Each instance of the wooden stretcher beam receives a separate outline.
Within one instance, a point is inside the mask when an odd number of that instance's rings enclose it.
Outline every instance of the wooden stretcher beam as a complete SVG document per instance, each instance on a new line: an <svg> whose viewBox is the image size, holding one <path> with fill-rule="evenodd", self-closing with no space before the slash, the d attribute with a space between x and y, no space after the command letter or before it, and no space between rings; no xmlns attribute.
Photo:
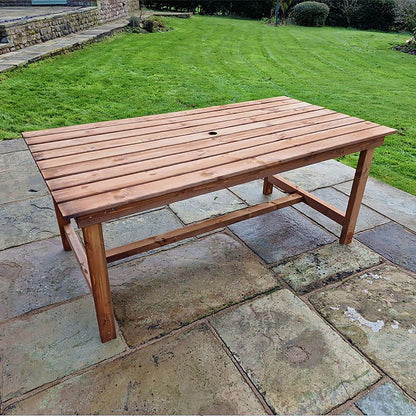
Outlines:
<svg viewBox="0 0 416 416"><path fill-rule="evenodd" d="M274 211L282 208L290 206L303 201L303 196L297 193L296 193L271 201L226 214L218 217L203 221L172 231L136 242L112 249L106 250L106 254L107 262L111 262L143 252L153 249L204 233L244 220Z"/></svg>
<svg viewBox="0 0 416 416"><path fill-rule="evenodd" d="M80 266L82 272L91 291L92 291L91 279L87 259L86 254L83 243L80 240L71 223L63 225L63 227L67 240L71 247Z"/></svg>
<svg viewBox="0 0 416 416"><path fill-rule="evenodd" d="M267 181L275 185L280 189L285 192L295 192L303 196L304 198L303 202L310 206L312 208L318 211L327 217L341 225L343 225L345 220L345 214L341 211L335 207L312 194L306 191L287 180L279 176L275 175L267 178Z"/></svg>

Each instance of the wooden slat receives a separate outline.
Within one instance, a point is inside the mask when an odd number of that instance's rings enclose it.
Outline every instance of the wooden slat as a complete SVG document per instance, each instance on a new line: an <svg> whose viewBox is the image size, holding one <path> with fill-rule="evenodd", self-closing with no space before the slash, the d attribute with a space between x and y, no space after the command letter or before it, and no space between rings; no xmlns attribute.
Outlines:
<svg viewBox="0 0 416 416"><path fill-rule="evenodd" d="M262 178L266 175L271 175L342 156L383 145L384 140L384 136L368 139L366 142L361 141L329 150L324 152L317 152L309 157L305 160L298 158L293 159L275 166L266 167L260 171L254 171L242 173L223 178L219 178L215 181L205 183L199 186L166 193L158 196L142 200L117 205L107 209L93 209L86 213L74 216L79 227L92 224L111 220L168 204L204 194L228 187L234 186L249 181Z"/></svg>
<svg viewBox="0 0 416 416"><path fill-rule="evenodd" d="M360 119L348 118L341 119L341 115L334 114L320 119L322 123L315 122L314 126L293 128L289 131L289 126L285 127L273 128L277 133L260 136L252 136L251 133L240 139L233 137L230 139L218 141L214 140L208 142L213 146L207 146L207 143L196 142L191 145L186 147L182 147L182 152L164 155L164 149L141 154L142 160L132 163L106 168L90 172L85 172L52 179L47 181L48 186L51 191L77 186L112 178L113 179L118 177L155 169L195 160L199 161L207 157L227 153L239 149L243 149L264 144L299 136L307 131L310 133L316 131L321 131L336 127L340 127L360 122ZM278 135L279 131L284 131L285 133ZM155 156L150 159L149 156Z"/></svg>
<svg viewBox="0 0 416 416"><path fill-rule="evenodd" d="M137 143L150 142L154 144L161 139L189 135L197 133L204 133L207 138L213 130L217 133L222 131L220 129L237 126L241 132L242 126L257 122L267 122L284 116L283 112L280 114L274 111L270 111L260 115L250 115L241 118L237 117L229 118L225 117L220 121L211 121L206 124L201 123L188 126L185 122L183 126L179 125L161 127L160 129L150 128L137 129L114 133L104 134L97 136L98 142L91 144L83 144L83 140L75 146L65 147L57 146L55 142L52 143L52 149L45 151L35 152L31 145L30 149L36 161L41 161L81 155L85 161L96 157L94 153L102 151L114 152L114 148L120 149L127 148ZM294 114L304 106L296 104L296 107L292 106L286 106L287 110L295 109Z"/></svg>
<svg viewBox="0 0 416 416"><path fill-rule="evenodd" d="M382 126L348 135L348 141L343 137L337 137L309 144L306 149L301 147L290 148L275 153L271 153L254 158L234 162L222 166L220 175L217 167L207 169L157 181L109 192L98 197L92 196L59 204L63 216L75 216L84 215L95 211L118 207L122 205L176 192L183 192L185 198L190 197L186 193L190 193L211 184L228 186L225 180L235 177L239 177L240 183L246 182L238 175L246 176L248 180L268 175L272 173L279 173L279 166L295 160L302 165L308 165L316 154L321 154L341 156L349 148L358 143L371 143L372 139L384 138L387 129Z"/></svg>
<svg viewBox="0 0 416 416"><path fill-rule="evenodd" d="M90 152L85 155L63 157L42 161L36 161L46 179L104 168L152 158L162 155L176 154L188 150L188 146L196 145L201 148L207 145L231 141L278 131L283 124L283 130L287 124L292 123L291 126L301 126L310 124L309 118L338 114L329 110L321 110L307 111L303 113L264 122L251 123L244 126L235 126L222 129L217 135L211 137L207 132L191 134L156 140L151 136L142 138L141 142L128 146L100 151ZM339 114L339 118L348 117Z"/></svg>
<svg viewBox="0 0 416 416"><path fill-rule="evenodd" d="M266 104L261 106L252 108L246 107L237 111L225 110L218 113L209 113L209 117L203 114L196 114L183 118L175 119L157 120L150 122L144 122L140 120L134 123L117 127L112 126L57 135L54 136L55 140L50 137L48 142L37 144L31 144L31 151L35 153L55 149L58 144L60 149L77 145L98 143L103 145L112 139L117 140L128 137L134 136L135 132L139 130L146 134L150 134L180 130L187 127L191 127L200 126L202 129L204 125L223 121L240 119L282 112L287 110L311 106L310 104L298 102L294 100L279 103L278 107L275 103Z"/></svg>
<svg viewBox="0 0 416 416"><path fill-rule="evenodd" d="M268 213L279 209L293 205L302 201L304 197L295 193L290 195L271 201L236 211L214 218L186 226L182 228L119 247L111 249L106 251L107 262L111 262L172 243L207 232L244 220Z"/></svg>
<svg viewBox="0 0 416 416"><path fill-rule="evenodd" d="M267 155L275 154L274 159L278 158L282 150L298 146L306 147L315 142L357 132L374 128L374 124L367 122L362 122L335 128L300 135L296 137L285 139L284 134L275 138L280 140L256 145L256 139L252 140L254 146L240 149L240 143L224 145L224 151L217 155L198 159L198 151L188 153L192 155L192 161L180 163L151 170L151 162L147 170L141 172L82 185L53 191L54 200L59 203L126 188L150 182L155 183L166 178L180 177L185 174L194 172L196 173L216 167L216 175L221 176L223 167L236 161L246 161ZM287 135L294 134L292 129ZM311 130L317 126L312 126Z"/></svg>
<svg viewBox="0 0 416 416"><path fill-rule="evenodd" d="M279 176L275 175L267 178L268 182L273 184L285 192L295 192L298 194L303 196L303 202L324 215L329 218L341 225L343 224L345 219L345 215L343 212L332 205L326 202L314 195L306 191L287 180Z"/></svg>
<svg viewBox="0 0 416 416"><path fill-rule="evenodd" d="M83 274L91 291L92 288L91 283L91 279L87 260L85 251L83 245L80 240L74 229L70 223L68 223L63 226L66 237L74 253Z"/></svg>
<svg viewBox="0 0 416 416"><path fill-rule="evenodd" d="M285 101L289 98L285 96L273 97L265 99L215 106L198 109L185 110L145 116L93 123L82 124L55 128L50 129L24 132L22 134L25 139L30 144L40 143L47 140L47 136L53 136L57 134L76 131L93 129L113 125L117 126L131 123L140 120L144 121L159 120L164 120L173 117L181 117L196 113L201 114L214 112L223 110L224 109L235 109L241 107L262 105L263 104L273 102Z"/></svg>

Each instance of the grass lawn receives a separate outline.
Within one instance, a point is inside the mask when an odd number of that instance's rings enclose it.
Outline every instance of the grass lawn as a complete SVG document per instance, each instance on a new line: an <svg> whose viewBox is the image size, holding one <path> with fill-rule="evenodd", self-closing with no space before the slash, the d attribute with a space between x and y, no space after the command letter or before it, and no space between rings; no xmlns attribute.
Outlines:
<svg viewBox="0 0 416 416"><path fill-rule="evenodd" d="M274 27L250 20L194 16L190 20L166 19L174 31L148 35L120 34L70 54L46 60L10 73L0 74L0 138L16 138L23 131L157 113L282 95L286 95L399 129L399 134L387 137L385 145L377 150L371 174L388 183L416 195L416 57L391 50L391 46L405 41L406 35L359 31L335 28ZM343 163L355 166L357 155L343 157Z"/></svg>

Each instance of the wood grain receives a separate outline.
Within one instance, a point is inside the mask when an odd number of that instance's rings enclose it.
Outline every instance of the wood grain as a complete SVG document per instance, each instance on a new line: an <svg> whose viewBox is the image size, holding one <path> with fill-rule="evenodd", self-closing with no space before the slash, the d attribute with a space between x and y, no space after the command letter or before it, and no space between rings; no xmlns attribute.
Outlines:
<svg viewBox="0 0 416 416"><path fill-rule="evenodd" d="M226 226L234 223L261 215L286 207L293 205L302 201L303 197L299 194L293 193L293 194L271 201L236 211L214 218L190 225L186 226L182 228L126 245L108 250L106 252L107 261L110 262L114 261L169 244Z"/></svg>
<svg viewBox="0 0 416 416"><path fill-rule="evenodd" d="M92 290L101 341L104 343L116 338L116 334L114 316L108 274L102 230L101 224L96 224L82 228L84 239L85 249L90 273Z"/></svg>

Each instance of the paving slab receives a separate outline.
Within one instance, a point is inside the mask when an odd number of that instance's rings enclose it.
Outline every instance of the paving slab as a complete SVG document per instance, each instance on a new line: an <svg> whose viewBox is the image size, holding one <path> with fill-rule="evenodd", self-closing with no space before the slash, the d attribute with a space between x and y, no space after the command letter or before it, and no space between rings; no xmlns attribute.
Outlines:
<svg viewBox="0 0 416 416"><path fill-rule="evenodd" d="M299 293L302 294L326 284L334 283L354 273L357 273L365 269L379 264L382 260L379 255L358 242L354 240L350 245L343 245L336 242L322 247L307 253L300 255L295 258L280 264L273 269L278 276L283 279L294 289Z"/></svg>
<svg viewBox="0 0 416 416"><path fill-rule="evenodd" d="M180 228L184 225L180 222L177 218L169 209L165 208L164 209L153 211L138 215L126 217L122 219L103 224L103 230L106 248L112 248L127 244L142 239Z"/></svg>
<svg viewBox="0 0 416 416"><path fill-rule="evenodd" d="M2 352L2 377L3 381L2 394L3 402L8 399L22 394L46 383L50 382L113 356L123 351L125 347L120 337L105 344L101 343L96 322L95 312L92 297L88 296L32 315L6 322L0 325L0 337Z"/></svg>
<svg viewBox="0 0 416 416"><path fill-rule="evenodd" d="M355 230L355 232L363 231L388 222L391 220L370 209L362 205L359 214ZM339 237L342 227L322 214L303 203L295 205L297 209ZM312 193L327 202L344 212L346 211L349 197L333 188L323 188L317 190Z"/></svg>
<svg viewBox="0 0 416 416"><path fill-rule="evenodd" d="M351 405L353 406L350 406L341 410L337 409L329 414L334 415L361 415L363 414L355 405Z"/></svg>
<svg viewBox="0 0 416 416"><path fill-rule="evenodd" d="M302 215L292 208L286 208L231 225L229 228L253 250L268 263L277 262L304 252L335 241L335 238L310 221Z"/></svg>
<svg viewBox="0 0 416 416"><path fill-rule="evenodd" d="M27 148L26 144L23 139L15 139L11 140L4 140L0 141L0 154L10 153L13 152L27 150Z"/></svg>
<svg viewBox="0 0 416 416"><path fill-rule="evenodd" d="M32 169L36 170L37 167L29 151L19 151L17 152L13 152L4 154L0 154L0 172L6 172L20 170Z"/></svg>
<svg viewBox="0 0 416 416"><path fill-rule="evenodd" d="M6 409L6 414L264 414L264 410L256 398L218 342L204 325L178 336L157 343L119 359L104 364L81 375L72 378L45 391L41 392Z"/></svg>
<svg viewBox="0 0 416 416"><path fill-rule="evenodd" d="M0 321L13 318L33 310L89 293L88 287L72 252L65 252L62 248L60 237L27 244L19 247L0 251L0 298L4 300L0 304Z"/></svg>
<svg viewBox="0 0 416 416"><path fill-rule="evenodd" d="M223 214L247 207L245 203L239 199L228 190L225 189L214 192L170 204L170 207L186 225L187 224Z"/></svg>
<svg viewBox="0 0 416 416"><path fill-rule="evenodd" d="M345 282L339 287L316 293L309 298L318 311L354 344L391 377L412 397L416 399L416 374L414 370L416 366L416 279L410 275L392 266L386 265L381 265L372 270Z"/></svg>
<svg viewBox="0 0 416 416"><path fill-rule="evenodd" d="M289 291L285 289L273 293L213 319L212 324L268 403L277 414L324 414L352 397L376 381L380 376L356 351L345 342L298 298Z"/></svg>
<svg viewBox="0 0 416 416"><path fill-rule="evenodd" d="M288 180L293 182L305 190L312 191L319 188L331 186L354 179L355 169L352 168L334 160L328 160L319 163L303 167L282 173L281 176Z"/></svg>
<svg viewBox="0 0 416 416"><path fill-rule="evenodd" d="M389 223L368 231L367 231L357 235L356 238L363 243L389 260L403 267L416 273L416 234L411 233L400 225L393 223Z"/></svg>
<svg viewBox="0 0 416 416"><path fill-rule="evenodd" d="M171 331L195 320L260 293L265 292L278 286L277 280L245 246L224 234L214 234L205 238L176 247L172 249L115 266L110 269L110 274L115 312L122 331L129 345L134 346Z"/></svg>
<svg viewBox="0 0 416 416"><path fill-rule="evenodd" d="M44 196L50 194L41 175L37 169L33 168L9 171L0 172L0 182L2 186L0 194L0 203L5 203L18 201L31 198Z"/></svg>
<svg viewBox="0 0 416 416"><path fill-rule="evenodd" d="M235 194L249 205L256 205L262 203L285 196L284 193L274 188L272 194L268 195L263 194L263 180L258 180L235 186L228 188Z"/></svg>
<svg viewBox="0 0 416 416"><path fill-rule="evenodd" d="M60 235L55 216L52 199L48 196L10 203L0 205L0 250L19 245Z"/></svg>
<svg viewBox="0 0 416 416"><path fill-rule="evenodd" d="M356 402L356 406L366 415L382 416L395 415L416 415L416 406L396 387L392 383L387 382Z"/></svg>
<svg viewBox="0 0 416 416"><path fill-rule="evenodd" d="M0 63L0 73L3 72L9 71L15 69L16 67L16 65L10 64L4 64Z"/></svg>
<svg viewBox="0 0 416 416"><path fill-rule="evenodd" d="M363 199L363 203L368 206L398 223L416 232L416 196L414 196L373 178L369 178L366 187ZM349 182L334 186L337 189L347 194L349 194L351 187L351 183Z"/></svg>

